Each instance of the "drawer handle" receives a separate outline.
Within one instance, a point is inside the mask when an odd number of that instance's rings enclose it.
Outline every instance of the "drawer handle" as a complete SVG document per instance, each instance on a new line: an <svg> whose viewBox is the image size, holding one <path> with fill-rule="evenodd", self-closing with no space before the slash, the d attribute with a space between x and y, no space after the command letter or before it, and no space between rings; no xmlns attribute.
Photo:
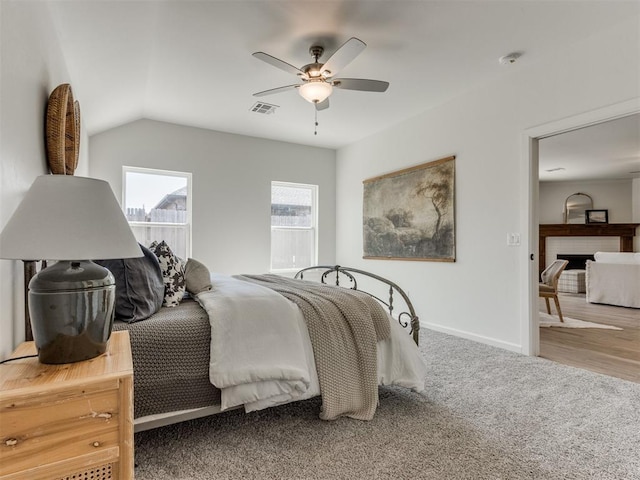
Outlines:
<svg viewBox="0 0 640 480"><path fill-rule="evenodd" d="M100 446L100 442L96 441L92 443L92 445L97 448L98 447Z"/></svg>
<svg viewBox="0 0 640 480"><path fill-rule="evenodd" d="M18 440L15 438L10 438L5 441L6 446L14 446L18 444Z"/></svg>
<svg viewBox="0 0 640 480"><path fill-rule="evenodd" d="M107 412L103 413L97 414L97 417L101 418L108 419L112 418L112 414L110 413Z"/></svg>

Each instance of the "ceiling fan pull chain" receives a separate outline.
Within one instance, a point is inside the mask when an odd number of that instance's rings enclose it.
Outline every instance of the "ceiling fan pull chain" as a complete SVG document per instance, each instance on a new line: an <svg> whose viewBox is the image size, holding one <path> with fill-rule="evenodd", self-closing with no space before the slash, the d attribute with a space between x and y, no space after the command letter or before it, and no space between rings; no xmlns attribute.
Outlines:
<svg viewBox="0 0 640 480"><path fill-rule="evenodd" d="M317 108L314 109L315 115L315 120L314 135L317 135L317 125L318 127L317 114L318 116Z"/></svg>

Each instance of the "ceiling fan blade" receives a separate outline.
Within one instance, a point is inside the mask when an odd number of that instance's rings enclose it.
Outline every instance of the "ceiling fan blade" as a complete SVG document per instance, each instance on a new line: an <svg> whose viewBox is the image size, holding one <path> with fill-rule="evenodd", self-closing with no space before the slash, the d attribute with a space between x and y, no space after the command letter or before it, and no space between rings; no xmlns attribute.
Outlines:
<svg viewBox="0 0 640 480"><path fill-rule="evenodd" d="M276 88L254 93L253 96L258 97L269 95L286 91L298 88L301 85L297 84L293 84L295 85L290 85Z"/></svg>
<svg viewBox="0 0 640 480"><path fill-rule="evenodd" d="M333 87L350 90L355 90L373 92L385 92L389 86L389 82L376 80L347 78L339 78L341 79L336 79L331 82Z"/></svg>
<svg viewBox="0 0 640 480"><path fill-rule="evenodd" d="M316 103L315 106L317 111L325 110L325 109L329 108L330 104L329 102L329 98L326 98L325 100L319 103Z"/></svg>
<svg viewBox="0 0 640 480"><path fill-rule="evenodd" d="M366 44L357 38L353 37L348 40L336 51L333 54L322 67L322 73L327 78L333 77L335 75L358 56L366 47Z"/></svg>
<svg viewBox="0 0 640 480"><path fill-rule="evenodd" d="M307 78L307 75L302 71L296 67L284 61L263 52L256 52L251 55L275 67L297 76L299 76L303 78Z"/></svg>

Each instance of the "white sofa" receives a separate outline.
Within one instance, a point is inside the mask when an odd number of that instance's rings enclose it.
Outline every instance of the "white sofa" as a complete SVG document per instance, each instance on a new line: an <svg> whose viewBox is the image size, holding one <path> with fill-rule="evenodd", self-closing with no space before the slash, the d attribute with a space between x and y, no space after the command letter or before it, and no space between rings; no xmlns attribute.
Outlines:
<svg viewBox="0 0 640 480"><path fill-rule="evenodd" d="M640 308L640 253L620 252L596 252L594 256L595 261L587 261L586 270L586 301L592 303L599 303L636 308Z"/></svg>

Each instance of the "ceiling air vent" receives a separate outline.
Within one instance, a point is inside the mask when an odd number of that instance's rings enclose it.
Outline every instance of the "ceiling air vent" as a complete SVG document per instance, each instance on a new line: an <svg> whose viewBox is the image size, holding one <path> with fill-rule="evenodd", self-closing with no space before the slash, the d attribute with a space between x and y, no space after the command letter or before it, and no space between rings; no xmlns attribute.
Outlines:
<svg viewBox="0 0 640 480"><path fill-rule="evenodd" d="M250 111L262 114L271 114L275 113L275 110L280 107L279 106L266 103L262 102L257 102L251 107Z"/></svg>

